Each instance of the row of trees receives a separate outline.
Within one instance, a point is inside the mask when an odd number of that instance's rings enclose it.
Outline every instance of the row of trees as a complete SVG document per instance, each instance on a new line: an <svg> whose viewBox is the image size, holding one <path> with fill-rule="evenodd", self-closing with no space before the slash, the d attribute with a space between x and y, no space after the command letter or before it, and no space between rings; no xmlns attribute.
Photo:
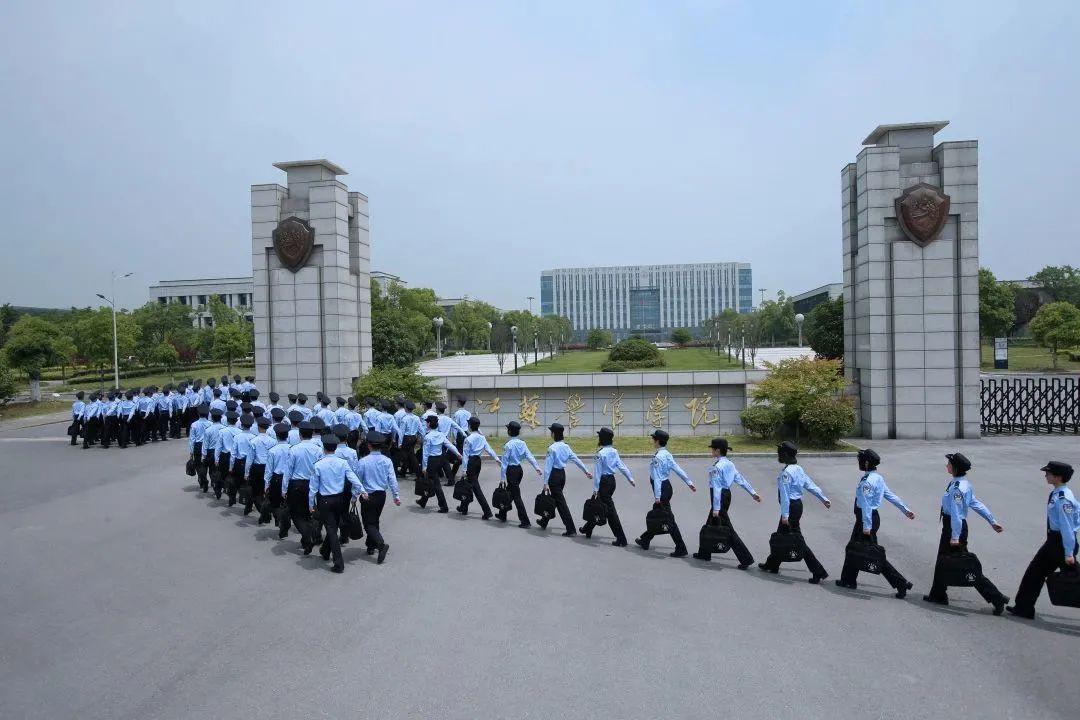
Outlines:
<svg viewBox="0 0 1080 720"><path fill-rule="evenodd" d="M224 360L231 374L233 362L251 352L253 345L253 327L236 311L214 297L207 308L213 318L213 328L193 328L192 307L180 304L163 304L151 302L131 312L121 311L116 314L116 348L122 368L133 365L160 366L169 370L203 359ZM82 366L96 370L103 383L105 375L113 367L113 316L110 307L72 309L41 314L18 313L8 305L0 311L3 333L3 360L6 365L23 372L29 381L32 400L41 400L40 381L45 368L60 367L62 381L71 367Z"/></svg>
<svg viewBox="0 0 1080 720"><path fill-rule="evenodd" d="M1006 337L1015 333L1024 323L1037 343L1050 351L1053 367L1058 368L1058 356L1063 349L1080 348L1080 269L1066 265L1062 266L1047 266L1028 279L1049 297L1049 302L1041 305L1038 296L1012 283L999 281L989 269L981 268L979 272L979 293L980 331L983 338Z"/></svg>

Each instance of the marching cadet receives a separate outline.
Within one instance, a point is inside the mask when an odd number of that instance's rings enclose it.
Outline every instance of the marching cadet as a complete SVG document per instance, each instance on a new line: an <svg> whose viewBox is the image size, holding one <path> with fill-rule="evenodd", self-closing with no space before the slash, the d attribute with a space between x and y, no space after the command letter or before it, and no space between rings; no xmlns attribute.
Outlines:
<svg viewBox="0 0 1080 720"><path fill-rule="evenodd" d="M455 455L459 455L456 449L439 428L439 418L433 415L428 417L427 422L428 430L423 439L422 470L430 481L439 506L438 513L448 513L449 509L439 479L444 472L446 460L442 453L444 449ZM429 498L425 496L417 499L417 503L421 508L425 507Z"/></svg>
<svg viewBox="0 0 1080 720"><path fill-rule="evenodd" d="M166 385L161 393L157 394L157 437L162 441L167 441L169 438L169 427L172 411L171 386Z"/></svg>
<svg viewBox="0 0 1080 720"><path fill-rule="evenodd" d="M335 413L329 406L329 400L324 397L325 403L320 403L320 406L318 410L314 412L314 416L317 416L324 424L328 428L330 428L337 423L337 419Z"/></svg>
<svg viewBox="0 0 1080 720"><path fill-rule="evenodd" d="M863 474L857 486L854 507L855 523L852 530L850 541L867 541L877 545L877 533L880 522L878 509L885 499L896 507L909 519L914 519L915 515L904 503L901 498L891 491L887 485L884 478L877 470L881 460L879 455L873 449L864 449L859 451L857 458L859 468ZM883 565L881 574L894 589L897 598L903 599L912 586L886 559ZM834 582L837 586L850 589L856 589L859 569L846 555L840 578Z"/></svg>
<svg viewBox="0 0 1080 720"><path fill-rule="evenodd" d="M299 397L295 394L289 393L287 397L290 404L288 408L286 408L286 415L289 416L294 412L300 411L300 407L297 403Z"/></svg>
<svg viewBox="0 0 1080 720"><path fill-rule="evenodd" d="M436 411L433 408L434 402L429 400L423 400L422 403L424 409L421 415L422 422L426 423L426 418L431 415L437 415Z"/></svg>
<svg viewBox="0 0 1080 720"><path fill-rule="evenodd" d="M650 476L654 497L654 507L661 508L667 511L671 518L671 535L675 548L670 557L685 557L688 553L686 547L670 506L670 502L673 492L669 477L672 471L680 477L692 492L696 492L696 486L675 460L666 447L670 435L665 431L657 429L651 435L656 451L650 463ZM647 529L639 538L635 538L635 543L647 551L654 534Z"/></svg>
<svg viewBox="0 0 1080 720"><path fill-rule="evenodd" d="M234 479L234 486L238 492L242 485L249 483L250 474L249 469L253 452L252 443L254 436L249 433L254 424L254 416L244 413L239 417L240 430L235 437L231 460L231 466L230 471ZM248 493L248 500L245 504L244 515L248 514L250 510L250 493Z"/></svg>
<svg viewBox="0 0 1080 720"><path fill-rule="evenodd" d="M107 401L103 403L101 414L102 421L101 430L101 447L106 449L110 447L111 442L115 434L116 419L118 410L118 403L115 392L110 391L107 395Z"/></svg>
<svg viewBox="0 0 1080 720"><path fill-rule="evenodd" d="M386 501L387 491L392 494L395 506L401 506L399 489L392 461L381 452L385 439L377 432L371 432L367 438L369 453L359 461L357 474L360 479L365 494L361 495L360 508L361 519L365 529L367 554L372 555L378 553L377 564L384 564L389 546L381 532L380 518Z"/></svg>
<svg viewBox="0 0 1080 720"><path fill-rule="evenodd" d="M133 420L133 425L132 430L134 441L136 446L142 446L147 441L149 432L149 415L152 408L151 393L149 387L142 389L142 393L140 396L138 389L134 390L137 396L136 405L136 410Z"/></svg>
<svg viewBox="0 0 1080 720"><path fill-rule="evenodd" d="M946 455L947 461L946 469L952 478L946 487L941 503L941 517L942 527L932 587L929 594L923 597L924 601L942 605L948 605L947 589L941 574L941 558L947 553L958 549L967 550L968 524L966 518L970 508L985 519L998 534L1005 530L996 520L990 509L975 497L971 483L966 476L973 465L961 452ZM992 605L994 615L1001 615L1009 601L984 574L975 581L974 587L985 600Z"/></svg>
<svg viewBox="0 0 1080 720"><path fill-rule="evenodd" d="M303 420L310 420L313 415L312 410L306 406L308 398L304 393L300 393L297 395L296 408L303 416Z"/></svg>
<svg viewBox="0 0 1080 720"><path fill-rule="evenodd" d="M82 418L86 403L84 402L85 392L80 390L75 393L76 400L73 402L71 410L72 418L72 425L70 431L70 445L74 447L77 443L77 439L82 431Z"/></svg>
<svg viewBox="0 0 1080 720"><path fill-rule="evenodd" d="M265 483L265 473L270 448L277 443L275 436L267 432L271 425L270 419L265 416L259 416L255 421L256 433L250 440L250 450L247 462L245 466L245 481L249 486L249 492L244 508L244 515L249 514L254 507L259 505L264 493Z"/></svg>
<svg viewBox="0 0 1080 720"><path fill-rule="evenodd" d="M227 400L222 396L222 392L220 388L214 388L212 391L212 399L209 403L211 409L219 409L223 413L227 411Z"/></svg>
<svg viewBox="0 0 1080 720"><path fill-rule="evenodd" d="M449 439L456 437L464 437L468 435L466 428L459 424L452 418L446 414L447 405L440 401L435 404L437 412L436 416L438 420L438 429ZM446 478L445 486L454 486L456 469L460 467L460 460L456 465L448 464L444 469L444 474ZM455 448L459 447L455 443Z"/></svg>
<svg viewBox="0 0 1080 720"><path fill-rule="evenodd" d="M216 382L213 378L209 378L203 386L203 396L202 403L208 405L214 400L214 391L216 388Z"/></svg>
<svg viewBox="0 0 1080 720"><path fill-rule="evenodd" d="M265 404L259 400L260 392L253 387L247 391L247 395L252 408L261 410L264 415L267 411L267 408Z"/></svg>
<svg viewBox="0 0 1080 720"><path fill-rule="evenodd" d="M288 413L288 420L291 427L288 436L288 440L290 447L299 444L302 440L299 430L299 426L304 420L303 413L298 410Z"/></svg>
<svg viewBox="0 0 1080 720"><path fill-rule="evenodd" d="M202 404L201 384L201 380L196 380L187 386L184 394L185 400L185 416L183 420L183 424L187 433L190 434L190 427L198 418L198 407Z"/></svg>
<svg viewBox="0 0 1080 720"><path fill-rule="evenodd" d="M269 499L271 506L275 511L273 515L279 528L279 539L286 539L291 522L285 509L286 505L282 491L283 475L288 466L290 447L287 439L291 427L279 422L273 426L273 430L276 443L269 449L264 477L264 491Z"/></svg>
<svg viewBox="0 0 1080 720"><path fill-rule="evenodd" d="M1011 615L1034 620L1034 606L1049 575L1056 569L1076 568L1076 556L1080 548L1077 542L1077 533L1080 529L1080 519L1075 496L1066 485L1073 475L1073 466L1059 461L1049 461L1041 470L1046 481L1052 488L1048 498L1046 511L1047 521L1046 539L1031 561L1023 576L1016 594L1015 605L1006 607Z"/></svg>
<svg viewBox="0 0 1080 720"><path fill-rule="evenodd" d="M83 412L83 449L89 449L97 440L101 421L100 414L102 410L102 404L97 393L92 393L89 398L90 402L85 405Z"/></svg>
<svg viewBox="0 0 1080 720"><path fill-rule="evenodd" d="M266 406L266 410L272 417L273 410L276 408L282 410L284 416L284 408L279 404L280 396L277 392L271 391L268 395L270 402L270 404Z"/></svg>
<svg viewBox="0 0 1080 720"><path fill-rule="evenodd" d="M237 487L237 482L231 471L233 465L232 458L236 448L237 437L242 434L235 424L239 418L238 413L230 409L226 414L219 437L218 459L219 473L225 486L226 493L229 499L228 506L232 507L236 503Z"/></svg>
<svg viewBox="0 0 1080 720"><path fill-rule="evenodd" d="M123 449L127 447L131 437L134 419L137 409L134 391L128 389L119 404L118 423L118 446Z"/></svg>
<svg viewBox="0 0 1080 720"><path fill-rule="evenodd" d="M348 426L343 423L337 423L330 430L338 438L338 443L335 455L346 461L351 469L360 477L359 463L359 458L356 450L348 445L348 441L349 431ZM339 528L341 545L347 544L350 540L347 529L343 523Z"/></svg>
<svg viewBox="0 0 1080 720"><path fill-rule="evenodd" d="M370 397L365 397L362 402L363 408L362 414L369 429L378 429L375 427L376 419L380 413L376 405L376 401Z"/></svg>
<svg viewBox="0 0 1080 720"><path fill-rule="evenodd" d="M347 461L335 455L339 442L335 434L327 433L322 436L323 455L312 466L306 502L311 513L317 513L325 529L325 536L320 548L320 555L325 562L333 558L332 572L343 573L344 565L339 535L342 517L348 512L350 492L345 485L347 480L352 488L351 495L353 500L366 497L359 479ZM305 548L305 554L311 551Z"/></svg>
<svg viewBox="0 0 1080 720"><path fill-rule="evenodd" d="M394 465L396 476L403 476L407 462L401 448L402 438L401 426L408 413L405 408L406 399L399 395L394 399L395 410L393 414L397 431L390 441L384 443L384 454L390 457Z"/></svg>
<svg viewBox="0 0 1080 720"><path fill-rule="evenodd" d="M524 460L530 463L534 469L538 477L543 477L543 472L540 468L535 458L523 440L519 437L521 429L520 423L516 421L510 421L506 427L509 438L503 448L503 454L500 459L500 472L502 482L506 484L513 500L519 518L519 528L531 528L531 523L524 503L521 494L520 486L523 475L521 463ZM507 512L500 511L497 515L498 519L503 522L507 522Z"/></svg>
<svg viewBox="0 0 1080 720"><path fill-rule="evenodd" d="M210 408L211 423L205 430L203 436L203 463L207 468L214 491L216 500L221 498L223 479L220 474L218 460L221 440L220 436L224 426L221 421L223 416L223 411L218 408Z"/></svg>
<svg viewBox="0 0 1080 720"><path fill-rule="evenodd" d="M810 493L819 499L826 508L831 508L831 502L797 462L798 447L790 441L785 441L778 446L778 461L784 466L777 480L780 517L777 531L783 533L801 533L801 517L803 510L802 496L804 491ZM829 576L803 538L802 548L806 565L811 574L810 584L818 584ZM778 573L781 560L771 552L765 563L759 563L760 569L774 574Z"/></svg>
<svg viewBox="0 0 1080 720"><path fill-rule="evenodd" d="M402 477L411 472L415 477L419 476L419 464L416 458L416 454L419 439L422 433L421 422L419 418L414 412L415 406L413 402L406 400L404 404L405 413L399 423L398 428L398 441L400 460L400 469Z"/></svg>
<svg viewBox="0 0 1080 720"><path fill-rule="evenodd" d="M617 450L613 447L614 431L607 427L602 427L598 432L598 449L595 460L594 487L593 497L601 501L606 508L607 521L615 539L611 545L618 547L626 547L627 541L613 499L616 486L615 471L620 472L632 486L636 486L630 470L622 460ZM578 530L590 540L595 526L590 520Z"/></svg>
<svg viewBox="0 0 1080 720"><path fill-rule="evenodd" d="M172 392L170 398L171 404L170 409L168 438L172 439L179 439L181 435L182 418L186 411L185 388L182 383L177 391Z"/></svg>
<svg viewBox="0 0 1080 720"><path fill-rule="evenodd" d="M473 416L465 407L467 400L465 396L457 396L456 400L459 408L452 413L452 418L456 425L462 428L469 427L469 421ZM466 437L468 437L468 433L457 433L453 433L455 444L460 453L463 451L464 442ZM456 462L451 465L451 478L455 478L460 467L461 463Z"/></svg>
<svg viewBox="0 0 1080 720"><path fill-rule="evenodd" d="M361 456L367 453L367 445L361 443L361 435L367 432L368 428L363 417L357 410L358 402L355 397L350 397L347 402L348 410L343 421L349 427L349 442L350 446L357 450L358 456Z"/></svg>
<svg viewBox="0 0 1080 720"><path fill-rule="evenodd" d="M335 420L334 421L334 425L341 424L346 424L346 418L349 412L349 409L346 402L346 399L338 395L335 399L336 407L333 412Z"/></svg>
<svg viewBox="0 0 1080 720"><path fill-rule="evenodd" d="M566 479L565 469L567 462L572 462L584 472L587 478L592 479L592 474L564 440L564 427L559 423L554 423L548 427L554 442L548 447L544 470L544 492L548 493L554 501L565 530L562 535L567 537L577 535L575 525L564 495ZM537 523L542 530L547 528L548 518L538 518Z"/></svg>
<svg viewBox="0 0 1080 720"><path fill-rule="evenodd" d="M207 430L211 424L208 419L209 411L209 405L199 405L197 409L198 419L190 426L188 437L190 454L195 466L199 485L203 493L208 492L207 467L203 455L203 441Z"/></svg>
<svg viewBox="0 0 1080 720"><path fill-rule="evenodd" d="M483 434L479 432L480 420L476 417L470 417L467 422L471 432L463 443L463 456L466 469L466 479L469 481L473 496L482 509L482 520L489 520L493 515L479 481L483 453L487 452L496 462L501 462L500 458ZM457 509L460 514L467 515L470 501L466 501L461 503Z"/></svg>
<svg viewBox="0 0 1080 720"><path fill-rule="evenodd" d="M309 501L309 492L314 466L323 454L323 445L320 439L314 439L314 429L310 421L302 420L297 427L302 441L291 447L282 472L282 491L291 521L295 526L301 537L300 541L305 555L310 554L314 546L314 529L310 508L313 503Z"/></svg>
<svg viewBox="0 0 1080 720"><path fill-rule="evenodd" d="M710 443L710 450L715 461L709 470L710 504L711 510L705 522L711 525L727 526L731 537L729 545L736 557L739 570L745 570L753 564L753 557L733 527L729 515L732 485L736 484L743 488L756 502L761 503L761 497L739 471L728 457L729 443L725 438L714 438ZM711 561L711 551L700 545L699 550L693 554L694 558L705 561Z"/></svg>

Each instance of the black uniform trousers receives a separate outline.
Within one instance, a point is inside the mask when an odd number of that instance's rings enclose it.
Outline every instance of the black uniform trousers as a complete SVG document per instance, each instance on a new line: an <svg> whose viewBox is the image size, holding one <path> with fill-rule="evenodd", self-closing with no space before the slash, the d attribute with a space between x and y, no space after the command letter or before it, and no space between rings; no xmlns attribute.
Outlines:
<svg viewBox="0 0 1080 720"><path fill-rule="evenodd" d="M344 514L348 512L349 498L349 491L345 491L337 494L325 496L321 494L316 494L316 510L325 530L324 539L320 547L320 554L325 559L332 558L334 567L340 569L344 567L339 534L339 525ZM292 495L292 488L290 483L289 494Z"/></svg>
<svg viewBox="0 0 1080 720"><path fill-rule="evenodd" d="M252 464L249 475L249 486L250 490L249 495L244 507L244 514L249 513L255 505L257 505L263 496L265 483L265 464Z"/></svg>
<svg viewBox="0 0 1080 720"><path fill-rule="evenodd" d="M686 553L686 547L682 536L670 506L670 501L673 494L672 486L669 480L664 480L661 486L661 491L660 506L668 512L672 520L670 534L675 545L675 552ZM641 538L647 546L654 536L646 527L646 531L642 533Z"/></svg>
<svg viewBox="0 0 1080 720"><path fill-rule="evenodd" d="M568 534L576 534L576 526L564 495L564 489L566 481L565 469L551 469L547 484L561 520ZM547 528L548 519L540 518L537 524L542 528Z"/></svg>
<svg viewBox="0 0 1080 720"><path fill-rule="evenodd" d="M169 438L169 434L171 421L171 414L167 411L158 409L158 416L157 433L159 438L163 441L167 440Z"/></svg>
<svg viewBox="0 0 1080 720"><path fill-rule="evenodd" d="M90 417L86 423L83 432L83 448L87 449L97 441L101 425L101 417Z"/></svg>
<svg viewBox="0 0 1080 720"><path fill-rule="evenodd" d="M509 465L506 469L506 483L518 515L519 523L526 526L531 525L529 516L521 495L521 489L520 487L523 475L523 468L519 465ZM505 520L507 514L501 511L498 515L500 520Z"/></svg>
<svg viewBox="0 0 1080 720"><path fill-rule="evenodd" d="M440 509L448 509L448 505L441 484L441 479L447 465L445 455L428 456L428 462L425 474L430 479L432 488ZM419 502L421 507L425 507L429 498L425 498Z"/></svg>
<svg viewBox="0 0 1080 720"><path fill-rule="evenodd" d="M1047 529L1047 538L1029 564L1022 578L1016 594L1014 604L1016 608L1023 612L1034 612L1034 607L1048 576L1056 570L1068 567L1064 561L1065 557L1061 533ZM1076 545L1072 551L1075 558L1080 551L1080 545Z"/></svg>
<svg viewBox="0 0 1080 720"><path fill-rule="evenodd" d="M799 500L790 500L788 524L778 523L777 531L783 533L797 532L801 533L800 519L803 512L803 501ZM826 577L827 573L806 542L803 535L803 551L805 564L813 576L820 577ZM767 568L772 571L778 570L781 564L780 559L770 553L766 561Z"/></svg>
<svg viewBox="0 0 1080 720"><path fill-rule="evenodd" d="M419 476L419 466L416 453L417 439L417 435L407 435L403 437L403 442L400 450L401 458L401 472L403 476L411 472L414 476Z"/></svg>
<svg viewBox="0 0 1080 720"><path fill-rule="evenodd" d="M370 549L377 549L383 545L385 541L381 533L380 519L386 500L386 491L381 490L368 493L368 501L360 500L360 510L361 520L366 533L365 540L366 547Z"/></svg>
<svg viewBox="0 0 1080 720"><path fill-rule="evenodd" d="M850 538L851 542L858 541L878 543L877 534L880 523L880 517L877 510L873 510L871 534L868 538L863 532L863 520L862 509L856 505L854 509L855 521ZM902 588L907 589L907 579L899 573L891 563L886 560L882 569L882 575L893 588L898 590ZM856 585L859 571L845 555L845 561L841 573L841 583Z"/></svg>
<svg viewBox="0 0 1080 720"><path fill-rule="evenodd" d="M466 466L466 479L469 481L473 496L480 506L483 512L483 517L492 517L491 509L479 481L479 475L481 470L482 462L480 456L473 456L468 459ZM460 509L467 512L470 502L461 503Z"/></svg>
<svg viewBox="0 0 1080 720"><path fill-rule="evenodd" d="M144 444L144 428L145 422L142 413L136 410L129 424L131 435L131 439L137 447Z"/></svg>
<svg viewBox="0 0 1080 720"><path fill-rule="evenodd" d="M72 428L71 432L70 441L70 446L76 446L78 437L83 430L81 418L73 418Z"/></svg>
<svg viewBox="0 0 1080 720"><path fill-rule="evenodd" d="M110 445L115 435L115 430L116 416L111 416L107 415L102 417L101 438L101 444L103 448L108 448Z"/></svg>
<svg viewBox="0 0 1080 720"><path fill-rule="evenodd" d="M131 422L125 417L119 417L117 425L117 440L119 447L126 448L130 442L131 428Z"/></svg>
<svg viewBox="0 0 1080 720"><path fill-rule="evenodd" d="M235 502L236 488L232 481L230 467L231 453L219 452L217 465L218 475L218 490L220 494L222 487L230 499L230 503Z"/></svg>
<svg viewBox="0 0 1080 720"><path fill-rule="evenodd" d="M279 529L279 539L283 539L287 537L291 523L285 499L282 495L281 491L282 479L282 474L278 473L274 473L271 477L268 489L268 495L273 511L273 515L275 522Z"/></svg>
<svg viewBox="0 0 1080 720"><path fill-rule="evenodd" d="M455 456L454 460L451 463L449 470L448 481L453 481L456 477L458 471L462 464L462 460ZM459 454L463 453L465 438L459 431L455 440L455 446Z"/></svg>
<svg viewBox="0 0 1080 720"><path fill-rule="evenodd" d="M198 483L203 492L206 492L208 488L207 469L203 456L202 447L202 441L193 444L192 457L194 461Z"/></svg>
<svg viewBox="0 0 1080 720"><path fill-rule="evenodd" d="M300 541L305 551L314 545L314 526L309 504L309 480L303 479L292 479L288 486L286 494L286 502L289 514L289 519L295 526L301 537ZM287 529L281 532L287 533Z"/></svg>
<svg viewBox="0 0 1080 720"><path fill-rule="evenodd" d="M178 439L181 435L181 412L175 409L173 409L171 414L168 419L169 433L169 437L173 439ZM186 414L186 409L183 413Z"/></svg>
<svg viewBox="0 0 1080 720"><path fill-rule="evenodd" d="M928 596L935 601L947 601L947 587L941 578L940 567L941 556L957 551L951 544L951 517L947 515L941 515L942 528L939 543L938 553L931 590ZM1006 602L1007 599L985 575L981 575L975 582L974 587L987 602L993 604ZM961 529L959 550L967 550L968 525L965 519Z"/></svg>
<svg viewBox="0 0 1080 720"><path fill-rule="evenodd" d="M749 565L753 563L753 557L733 527L728 513L731 501L731 489L724 489L720 491L720 508L718 517L713 517L711 510L715 496L715 490L710 487L710 511L707 516L706 524L714 526L725 526L729 528L731 537L730 547L740 565ZM698 554L711 558L711 553L706 547L699 547Z"/></svg>
<svg viewBox="0 0 1080 720"><path fill-rule="evenodd" d="M616 489L616 479L614 475L602 475L599 481L598 499L606 506L608 524L616 540L626 543L626 538L613 499L613 495ZM584 525L584 531L587 535L591 535L595 525L590 521Z"/></svg>

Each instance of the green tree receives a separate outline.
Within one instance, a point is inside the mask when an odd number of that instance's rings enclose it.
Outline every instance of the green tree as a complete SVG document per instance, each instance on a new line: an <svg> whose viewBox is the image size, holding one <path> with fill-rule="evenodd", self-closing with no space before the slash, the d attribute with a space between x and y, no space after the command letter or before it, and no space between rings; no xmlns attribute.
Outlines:
<svg viewBox="0 0 1080 720"><path fill-rule="evenodd" d="M805 332L808 343L819 357L829 359L842 359L844 354L844 309L842 296L818 304L808 313L805 323Z"/></svg>
<svg viewBox="0 0 1080 720"><path fill-rule="evenodd" d="M1016 296L1015 287L1010 283L1000 283L988 268L979 268L979 298L980 332L983 338L1005 337L1016 322Z"/></svg>
<svg viewBox="0 0 1080 720"><path fill-rule="evenodd" d="M419 346L416 339L410 333L401 331L407 325L405 313L399 307L387 306L372 314L372 341L373 363L376 367L388 366L403 367L413 364L419 355Z"/></svg>
<svg viewBox="0 0 1080 720"><path fill-rule="evenodd" d="M792 337L796 331L794 317L793 301L780 291L777 296L777 300L768 300L762 303L757 312L760 319L760 329L761 339L769 339L771 345L775 346L777 340L782 342Z"/></svg>
<svg viewBox="0 0 1080 720"><path fill-rule="evenodd" d="M783 422L797 431L802 414L813 401L821 397L838 398L846 385L839 360L820 360L803 357L787 359L767 364L770 372L750 393L754 399L780 409Z"/></svg>
<svg viewBox="0 0 1080 720"><path fill-rule="evenodd" d="M1062 266L1049 266L1045 267L1029 279L1043 287L1053 300L1068 302L1080 307L1080 270L1069 265Z"/></svg>
<svg viewBox="0 0 1080 720"><path fill-rule="evenodd" d="M113 365L113 321L111 308L102 307L80 315L72 330L72 336L78 349L78 355L86 360L88 364L98 370L101 387L104 388L104 372ZM139 339L139 327L129 313L120 312L116 314L117 354L121 361L134 353Z"/></svg>
<svg viewBox="0 0 1080 720"><path fill-rule="evenodd" d="M598 329L594 329L589 331L586 339L586 343L589 349L594 350L599 350L603 348L608 347L613 344L614 340L612 335L609 331Z"/></svg>
<svg viewBox="0 0 1080 720"><path fill-rule="evenodd" d="M1050 350L1054 369L1058 369L1058 353L1061 349L1080 346L1080 308L1068 302L1058 301L1045 305L1039 309L1029 326L1033 336L1040 345Z"/></svg>
<svg viewBox="0 0 1080 720"><path fill-rule="evenodd" d="M18 389L18 385L15 372L8 366L2 354L0 354L0 407L2 407L12 400L16 394Z"/></svg>
<svg viewBox="0 0 1080 720"><path fill-rule="evenodd" d="M214 353L216 358L226 362L228 374L232 375L232 367L235 360L245 357L251 351L253 343L249 323L239 320L235 322L227 322L219 325L215 323L214 332Z"/></svg>
<svg viewBox="0 0 1080 720"><path fill-rule="evenodd" d="M391 398L400 395L415 400L434 399L440 396L440 392L431 379L420 374L416 366L395 367L387 365L372 368L355 382L353 387L354 395L361 397Z"/></svg>
<svg viewBox="0 0 1080 720"><path fill-rule="evenodd" d="M12 326L19 318L19 313L14 309L10 303L5 303L0 309L0 346L4 345L9 331Z"/></svg>
<svg viewBox="0 0 1080 720"><path fill-rule="evenodd" d="M555 315L539 317L537 323L541 346L547 346L554 352L567 340L573 336L572 326L567 318Z"/></svg>
<svg viewBox="0 0 1080 720"><path fill-rule="evenodd" d="M172 375L174 369L179 361L179 354L175 347L167 342L161 342L147 353L146 359L149 364L163 366Z"/></svg>
<svg viewBox="0 0 1080 720"><path fill-rule="evenodd" d="M692 341L693 337L689 330L684 328L678 328L671 333L671 341L677 345L684 346Z"/></svg>
<svg viewBox="0 0 1080 720"><path fill-rule="evenodd" d="M24 315L11 326L4 350L8 365L23 371L29 377L31 400L37 403L41 398L40 380L42 369L50 364L55 358L54 343L59 335L57 328L50 321L28 315Z"/></svg>
<svg viewBox="0 0 1080 720"><path fill-rule="evenodd" d="M78 353L77 347L72 337L68 335L60 335L53 341L53 349L56 361L61 364L62 381L66 379L66 368L73 365Z"/></svg>
<svg viewBox="0 0 1080 720"><path fill-rule="evenodd" d="M476 301L463 300L454 306L449 314L453 329L453 334L459 348L464 349L486 347L487 333L487 324L491 315L486 309L491 307ZM447 336L444 327L444 338Z"/></svg>
<svg viewBox="0 0 1080 720"><path fill-rule="evenodd" d="M150 302L130 313L140 328L142 347L148 351L155 349L163 343L170 341L177 335L188 333L192 330L192 312L189 306L179 303L169 303Z"/></svg>

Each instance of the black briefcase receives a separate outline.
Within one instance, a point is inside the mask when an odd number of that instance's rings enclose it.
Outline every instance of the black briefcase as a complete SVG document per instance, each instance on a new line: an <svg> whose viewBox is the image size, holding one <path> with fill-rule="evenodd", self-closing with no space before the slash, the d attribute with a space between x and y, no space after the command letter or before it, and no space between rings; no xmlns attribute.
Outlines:
<svg viewBox="0 0 1080 720"><path fill-rule="evenodd" d="M673 515L667 510L662 507L655 507L648 511L646 517L646 522L647 530L654 535L661 535L670 534L674 523Z"/></svg>
<svg viewBox="0 0 1080 720"><path fill-rule="evenodd" d="M240 503L246 504L250 500L251 494L251 490L250 485L246 482L242 482L238 487L238 498Z"/></svg>
<svg viewBox="0 0 1080 720"><path fill-rule="evenodd" d="M196 474L196 467L194 459L190 458L186 461L185 470L187 476L194 477Z"/></svg>
<svg viewBox="0 0 1080 720"><path fill-rule="evenodd" d="M453 498L463 503L472 501L473 495L471 481L465 478L461 478L455 483L453 491Z"/></svg>
<svg viewBox="0 0 1080 720"><path fill-rule="evenodd" d="M351 504L345 519L346 530L350 540L358 540L362 538L364 533L362 520L356 502Z"/></svg>
<svg viewBox="0 0 1080 720"><path fill-rule="evenodd" d="M946 586L959 587L969 587L974 586L976 582L982 575L981 564L976 555L968 551L947 552L940 557L941 576Z"/></svg>
<svg viewBox="0 0 1080 720"><path fill-rule="evenodd" d="M847 558L859 571L881 575L886 561L885 548L875 543L856 539L848 543L845 550Z"/></svg>
<svg viewBox="0 0 1080 720"><path fill-rule="evenodd" d="M494 509L503 513L507 513L512 509L513 501L511 494L505 486L500 484L493 490L491 498L491 504Z"/></svg>
<svg viewBox="0 0 1080 720"><path fill-rule="evenodd" d="M552 497L546 493L542 492L536 496L534 504L534 514L540 518L549 520L554 518L556 514L556 504Z"/></svg>
<svg viewBox="0 0 1080 720"><path fill-rule="evenodd" d="M804 542L800 532L783 532L777 531L770 536L770 549L772 556L777 558L782 562L798 562L804 559Z"/></svg>
<svg viewBox="0 0 1080 720"><path fill-rule="evenodd" d="M273 515L273 506L271 500L265 495L264 495L259 505L259 524L265 524L269 523Z"/></svg>
<svg viewBox="0 0 1080 720"><path fill-rule="evenodd" d="M711 553L725 553L730 550L731 536L731 529L725 525L715 525L707 522L702 527L699 533L699 543L704 550Z"/></svg>
<svg viewBox="0 0 1080 720"><path fill-rule="evenodd" d="M78 428L76 423L72 422L67 429L66 434L71 437L76 437L78 434Z"/></svg>
<svg viewBox="0 0 1080 720"><path fill-rule="evenodd" d="M582 513L582 518L585 522L600 526L606 525L607 521L607 508L605 504L597 498L591 497L585 500Z"/></svg>
<svg viewBox="0 0 1080 720"><path fill-rule="evenodd" d="M1050 601L1055 606L1080 607L1080 574L1076 569L1071 570L1056 571L1047 578L1046 584Z"/></svg>
<svg viewBox="0 0 1080 720"><path fill-rule="evenodd" d="M415 495L422 498L430 497L434 495L434 488L433 481L425 473L416 479L415 484Z"/></svg>

